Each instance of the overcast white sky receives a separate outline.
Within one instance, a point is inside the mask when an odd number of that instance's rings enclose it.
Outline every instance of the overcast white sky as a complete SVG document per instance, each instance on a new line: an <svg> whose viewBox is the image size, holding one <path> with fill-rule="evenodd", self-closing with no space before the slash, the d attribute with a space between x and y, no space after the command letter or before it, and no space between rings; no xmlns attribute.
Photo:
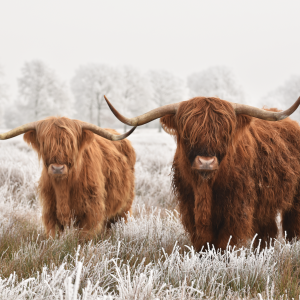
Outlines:
<svg viewBox="0 0 300 300"><path fill-rule="evenodd" d="M300 1L255 0L247 1L213 1L139 0L140 1L122 0L93 1L35 0L0 0L0 63L3 67L9 84L16 84L16 80L20 75L20 70L25 61L41 59L57 72L60 77L69 81L78 66L90 62L105 63L114 65L127 64L134 66L143 71L150 69L166 69L182 77L211 66L222 65L230 67L243 87L250 103L258 100L267 93L282 84L293 74L300 74Z"/></svg>

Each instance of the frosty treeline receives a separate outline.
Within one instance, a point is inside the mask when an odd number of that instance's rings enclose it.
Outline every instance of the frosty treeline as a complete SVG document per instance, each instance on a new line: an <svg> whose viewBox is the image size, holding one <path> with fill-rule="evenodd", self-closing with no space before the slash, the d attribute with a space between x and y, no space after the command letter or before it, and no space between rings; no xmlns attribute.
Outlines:
<svg viewBox="0 0 300 300"><path fill-rule="evenodd" d="M5 82L4 72L2 67L0 65L0 105L0 128L3 127L4 127L4 110L6 105L8 105L8 91L7 93L8 88Z"/></svg>
<svg viewBox="0 0 300 300"><path fill-rule="evenodd" d="M69 83L62 81L53 70L41 61L35 60L25 63L21 70L21 75L18 79L18 95L14 99L8 96L8 88L5 82L4 70L0 67L0 127L11 128L22 124L54 115L65 116L82 120L104 127L120 127L125 125L118 122L109 110L104 100L103 95L107 96L121 113L129 117L136 116L156 107L184 100L197 96L213 96L239 103L245 103L245 99L243 89L236 79L233 73L228 67L216 66L191 74L184 80L165 70L150 70L144 73L131 66L114 67L110 65L91 63L78 67ZM282 86L265 96L262 102L269 107L281 107L282 103L286 104L295 100L298 96L300 88L300 76L294 76ZM158 121L145 126L156 126L160 129ZM293 117L300 119L300 113Z"/></svg>

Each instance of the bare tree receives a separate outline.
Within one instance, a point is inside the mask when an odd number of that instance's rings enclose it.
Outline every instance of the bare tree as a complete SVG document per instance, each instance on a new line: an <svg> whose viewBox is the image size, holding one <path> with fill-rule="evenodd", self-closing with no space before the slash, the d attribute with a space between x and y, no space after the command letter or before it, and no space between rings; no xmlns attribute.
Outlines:
<svg viewBox="0 0 300 300"><path fill-rule="evenodd" d="M4 115L4 111L6 106L8 103L8 87L6 83L5 82L5 78L3 69L0 65L0 128L3 127L1 128L5 127Z"/></svg>
<svg viewBox="0 0 300 300"><path fill-rule="evenodd" d="M19 108L23 111L26 121L36 120L53 115L72 115L73 112L72 107L72 102L66 86L63 82L58 79L53 70L49 69L42 61L35 61L27 62L22 69L22 76L18 79L20 101L17 103Z"/></svg>
<svg viewBox="0 0 300 300"><path fill-rule="evenodd" d="M162 106L166 104L177 102L184 100L186 96L186 89L184 81L179 78L168 72L163 70L150 70L147 75L151 83L153 91L152 96L152 100L155 106ZM161 130L160 122L158 123L159 133Z"/></svg>
<svg viewBox="0 0 300 300"><path fill-rule="evenodd" d="M120 88L120 76L114 68L104 64L89 64L78 68L71 82L71 86L75 99L75 107L78 111L77 115L82 119L86 120L92 123L95 123L99 126L101 126L101 120L103 116L102 114L104 101L103 95L109 96L116 96Z"/></svg>
<svg viewBox="0 0 300 300"><path fill-rule="evenodd" d="M190 96L193 97L199 96L212 97L217 97L226 100L240 103L244 103L244 95L243 91L241 87L238 83L233 73L229 68L222 66L214 66L216 67L211 67L203 71L191 74L187 79L187 85L190 90Z"/></svg>
<svg viewBox="0 0 300 300"><path fill-rule="evenodd" d="M121 81L120 102L119 108L121 112L125 115L130 116L134 116L142 113L146 111L151 108L152 88L151 84L148 78L142 74L136 69L130 66L124 66L120 68ZM126 124L124 124L124 132L126 132Z"/></svg>

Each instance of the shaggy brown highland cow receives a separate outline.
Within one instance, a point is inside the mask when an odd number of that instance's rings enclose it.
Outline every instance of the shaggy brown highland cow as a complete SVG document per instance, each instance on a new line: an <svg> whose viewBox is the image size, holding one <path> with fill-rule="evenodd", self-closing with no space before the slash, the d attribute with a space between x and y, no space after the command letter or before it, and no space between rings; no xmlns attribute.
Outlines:
<svg viewBox="0 0 300 300"><path fill-rule="evenodd" d="M129 141L124 139L133 131L117 136L117 132L111 129L103 129L91 124L62 117L52 117L47 119L21 126L7 133L0 135L0 139L7 139L25 132L24 139L38 154L44 165L39 183L39 192L42 209L42 217L46 230L47 235L55 236L56 227L60 230L69 225L72 219L81 230L81 236L90 237L100 232L107 221L111 221L116 217L126 217L126 213L130 212L134 196L134 166L136 158L135 153Z"/></svg>
<svg viewBox="0 0 300 300"><path fill-rule="evenodd" d="M276 214L282 212L282 225L288 239L300 235L300 127L298 123L287 118L298 106L300 102L300 97L292 107L284 112L280 112L276 109L264 110L245 105L232 103L215 98L198 97L179 103L163 106L136 118L128 119L119 114L107 100L112 111L123 123L136 126L144 124L158 118L166 132L175 136L177 143L177 148L173 163L173 190L179 202L179 208L183 224L190 235L194 247L198 251L210 244L225 250L231 235L230 245L235 245L249 241L256 232L263 243L277 236Z"/></svg>

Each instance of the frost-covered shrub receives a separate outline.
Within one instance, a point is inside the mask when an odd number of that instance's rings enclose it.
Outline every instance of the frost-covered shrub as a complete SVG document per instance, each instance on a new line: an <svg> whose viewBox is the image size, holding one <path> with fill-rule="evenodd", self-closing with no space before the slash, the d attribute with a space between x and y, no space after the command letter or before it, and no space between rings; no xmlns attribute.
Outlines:
<svg viewBox="0 0 300 300"><path fill-rule="evenodd" d="M176 211L172 212L166 210L154 209L150 212L146 211L145 207L139 207L136 213L136 217L131 216L127 217L129 222L125 223L124 219L114 224L112 228L114 237L126 244L128 242L133 241L138 244L138 249L136 249L139 253L144 252L146 256L147 253L164 248L166 249L178 242L183 245L190 244L189 239L183 228L182 224L179 220L179 215ZM134 255L136 253L130 252Z"/></svg>
<svg viewBox="0 0 300 300"><path fill-rule="evenodd" d="M171 168L176 146L173 138L164 132L159 133L153 129L141 129L135 133L137 134L129 136L137 155L137 161L135 167L136 172L135 178L136 176L135 186L136 196L134 204L138 205L142 205L144 204L149 207L154 206L169 208L174 208L176 204L171 192Z"/></svg>
<svg viewBox="0 0 300 300"><path fill-rule="evenodd" d="M37 184L40 173L40 168L36 154L23 142L22 137L18 137L14 139L6 141L0 141L0 225L5 224L10 222L10 217L12 214L21 216L22 215L28 216L33 214L39 216L39 208L37 192ZM36 219L38 222L38 217Z"/></svg>
<svg viewBox="0 0 300 300"><path fill-rule="evenodd" d="M25 216L28 217L34 215L37 222L39 222L39 208L37 192L37 183L40 172L37 157L33 151L20 139L17 138L16 140L0 141L0 225L9 225L11 221L11 215Z"/></svg>
<svg viewBox="0 0 300 300"><path fill-rule="evenodd" d="M6 201L11 200L17 203L24 203L36 206L37 202L37 183L40 173L40 169L36 154L23 142L19 140L11 142L0 142L0 197L4 198Z"/></svg>
<svg viewBox="0 0 300 300"><path fill-rule="evenodd" d="M168 156L164 150L160 148L155 150L151 147L146 146L141 149L137 148L137 162L135 166L136 175L135 187L136 195L135 204L145 204L148 206L157 206L170 208L173 204L172 197L170 189L171 183L170 178L171 166L171 162Z"/></svg>

